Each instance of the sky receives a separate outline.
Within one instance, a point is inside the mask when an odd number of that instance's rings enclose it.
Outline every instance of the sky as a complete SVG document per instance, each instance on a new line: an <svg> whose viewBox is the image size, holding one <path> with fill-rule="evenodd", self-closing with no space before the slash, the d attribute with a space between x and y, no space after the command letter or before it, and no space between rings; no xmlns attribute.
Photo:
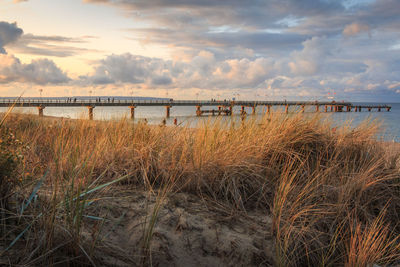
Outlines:
<svg viewBox="0 0 400 267"><path fill-rule="evenodd" d="M0 96L46 96L109 95L167 97L178 99L227 99L270 100L334 100L385 102L400 102L400 0L0 0Z"/></svg>

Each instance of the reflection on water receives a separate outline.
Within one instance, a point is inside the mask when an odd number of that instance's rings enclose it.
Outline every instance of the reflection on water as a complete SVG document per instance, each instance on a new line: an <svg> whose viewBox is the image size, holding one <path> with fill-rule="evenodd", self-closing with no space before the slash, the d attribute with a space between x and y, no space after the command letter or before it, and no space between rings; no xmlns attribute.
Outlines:
<svg viewBox="0 0 400 267"><path fill-rule="evenodd" d="M323 117L329 117L338 125L342 124L347 121L351 121L354 126L366 119L376 119L377 122L382 123L382 129L381 136L386 140L400 142L400 103L390 104L392 108L391 112L381 111L383 112L368 112L366 109L361 112L348 112L327 113L321 112ZM175 106L171 108L171 116L167 121L167 125L173 124L174 118L177 118L178 124L194 127L201 121L205 121L210 118L206 116L196 117L196 107ZM135 121L146 120L152 124L159 124L165 118L165 107L159 106L139 106L135 108ZM46 107L44 111L44 115L70 118L88 118L88 111L86 107ZM94 110L94 118L98 120L103 120L118 119L131 116L129 107L96 107ZM38 114L37 108L33 107L29 108L24 108L16 107L13 112ZM266 107L258 106L256 112L256 116L260 117L264 115L266 111ZM227 117L223 116L222 120L229 120L240 121L240 115L231 116ZM277 106L272 108L272 112L284 112L284 107ZM315 107L311 106L306 108L305 115L310 114L315 111ZM234 106L234 114L240 114L240 106ZM205 109L219 109L216 107L202 107ZM251 108L246 108L246 113L251 114ZM296 112L295 107L290 107L290 111ZM4 112L8 108L0 108L0 112ZM362 105L375 103L356 103Z"/></svg>

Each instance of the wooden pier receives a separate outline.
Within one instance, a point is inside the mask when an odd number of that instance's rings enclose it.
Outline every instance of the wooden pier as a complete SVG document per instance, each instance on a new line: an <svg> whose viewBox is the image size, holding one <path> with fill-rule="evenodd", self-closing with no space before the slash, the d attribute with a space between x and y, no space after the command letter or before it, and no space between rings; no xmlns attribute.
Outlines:
<svg viewBox="0 0 400 267"><path fill-rule="evenodd" d="M315 112L348 112L375 111L379 112L392 110L390 105L355 105L349 102L305 101L219 101L189 100L146 100L124 99L117 99L106 97L94 97L90 99L70 98L0 98L0 107L9 107L14 105L16 107L37 107L39 116L43 116L45 107L87 107L88 111L89 119L93 119L94 108L98 106L125 106L130 108L130 115L133 120L135 116L135 108L141 106L165 106L165 117L170 118L170 109L176 106L192 106L196 108L196 115L200 116L204 114L219 115L233 115L233 107L240 106L240 114L243 115L247 114L244 108L251 108L251 114L255 114L257 107L261 106L266 107L266 112L270 114L272 106L279 106L283 107L285 113L289 113L289 108L300 108L299 112L305 112L306 106L313 106ZM218 110L210 109L202 109L206 107L218 107Z"/></svg>

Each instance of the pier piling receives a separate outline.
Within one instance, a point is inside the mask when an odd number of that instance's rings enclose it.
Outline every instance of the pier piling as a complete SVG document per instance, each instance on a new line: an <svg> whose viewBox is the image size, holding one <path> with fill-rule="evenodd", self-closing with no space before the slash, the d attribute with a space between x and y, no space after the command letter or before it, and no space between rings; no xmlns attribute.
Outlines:
<svg viewBox="0 0 400 267"><path fill-rule="evenodd" d="M165 106L166 108L166 118L169 118L170 116L170 110L171 106L167 105L169 106Z"/></svg>
<svg viewBox="0 0 400 267"><path fill-rule="evenodd" d="M128 107L130 108L130 118L133 119L135 118L135 106L131 105L133 106Z"/></svg>
<svg viewBox="0 0 400 267"><path fill-rule="evenodd" d="M93 120L93 112L94 106L87 106L89 115L89 120Z"/></svg>
<svg viewBox="0 0 400 267"><path fill-rule="evenodd" d="M43 111L45 107L43 106L39 106L37 107L39 116L42 117L43 115Z"/></svg>
<svg viewBox="0 0 400 267"><path fill-rule="evenodd" d="M245 106L241 106L241 115L245 115Z"/></svg>

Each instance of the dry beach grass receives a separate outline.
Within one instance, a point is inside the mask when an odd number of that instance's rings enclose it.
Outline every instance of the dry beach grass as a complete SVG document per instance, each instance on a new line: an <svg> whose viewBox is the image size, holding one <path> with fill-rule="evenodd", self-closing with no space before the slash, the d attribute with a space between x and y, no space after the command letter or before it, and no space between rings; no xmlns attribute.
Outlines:
<svg viewBox="0 0 400 267"><path fill-rule="evenodd" d="M330 122L319 117L305 117L301 114L288 117L281 114L271 114L260 120L248 119L241 125L227 124L218 120L204 124L195 129L183 127L164 127L134 124L127 120L104 122L81 120L45 120L34 116L13 114L6 119L0 128L2 149L0 185L1 198L0 245L0 264L23 266L73 266L90 265L130 266L134 265L207 266L257 265L266 266L356 266L395 264L400 262L400 194L399 151L388 152L387 145L376 140L377 124L368 120L355 128L346 125L333 131Z"/></svg>

